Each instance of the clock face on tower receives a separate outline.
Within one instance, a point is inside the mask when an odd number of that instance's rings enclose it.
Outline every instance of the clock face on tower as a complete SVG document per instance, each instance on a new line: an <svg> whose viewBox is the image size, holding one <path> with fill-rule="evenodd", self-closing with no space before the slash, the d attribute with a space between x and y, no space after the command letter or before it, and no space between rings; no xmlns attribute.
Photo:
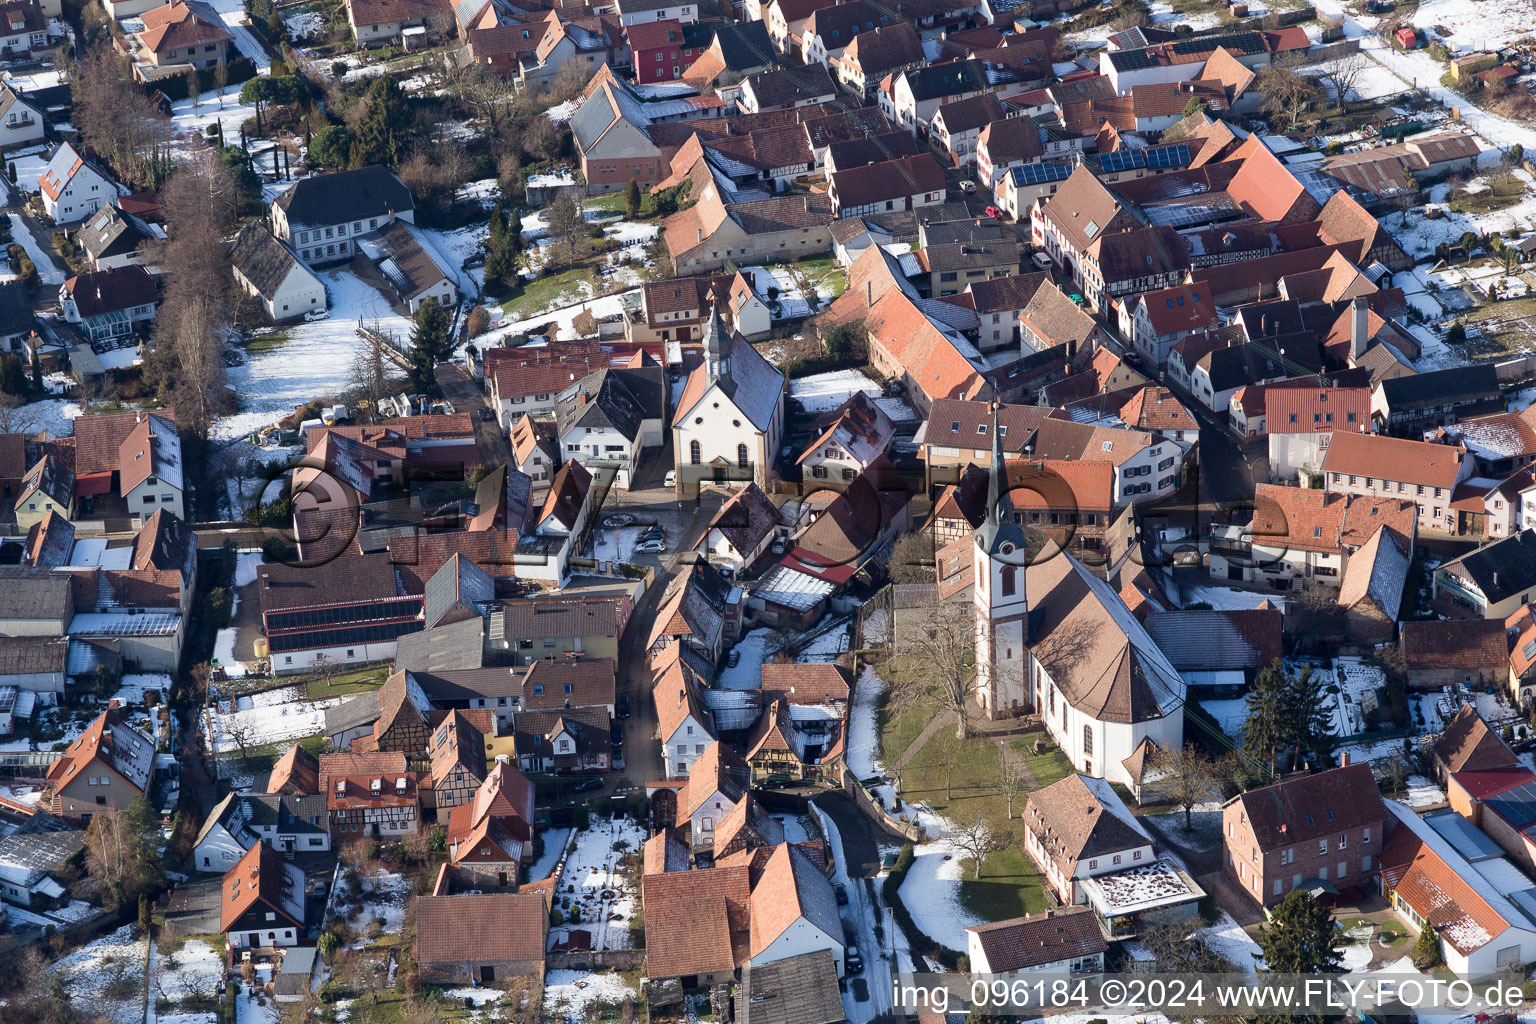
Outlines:
<svg viewBox="0 0 1536 1024"><path fill-rule="evenodd" d="M1011 555L1015 549L1013 544L1009 543L1004 543L1000 549L1002 555Z"/></svg>

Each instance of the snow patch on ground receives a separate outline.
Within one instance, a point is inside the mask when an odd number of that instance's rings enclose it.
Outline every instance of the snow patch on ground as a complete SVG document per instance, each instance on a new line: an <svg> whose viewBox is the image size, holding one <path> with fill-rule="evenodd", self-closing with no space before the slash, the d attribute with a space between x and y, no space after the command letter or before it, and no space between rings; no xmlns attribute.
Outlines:
<svg viewBox="0 0 1536 1024"><path fill-rule="evenodd" d="M145 960L147 953L146 938L135 938L136 925L125 925L115 931L99 938L58 960L48 968L49 973L61 975L74 1002L100 1013L115 1024L138 1024L143 1018L142 1012Z"/></svg>
<svg viewBox="0 0 1536 1024"><path fill-rule="evenodd" d="M1196 933L1210 948L1236 965L1245 973L1254 973L1262 963L1260 947L1236 922L1226 911L1222 911L1221 916L1217 923Z"/></svg>
<svg viewBox="0 0 1536 1024"><path fill-rule="evenodd" d="M964 865L963 854L945 839L915 847L915 859L901 887L902 901L908 909L916 925L933 940L957 951L963 951L968 947L965 928L986 922L968 911L959 903L958 896Z"/></svg>
<svg viewBox="0 0 1536 1024"><path fill-rule="evenodd" d="M849 713L848 741L844 761L856 778L863 779L882 773L884 768L877 763L878 738L877 711L880 697L886 687L871 667L866 666L857 681Z"/></svg>
<svg viewBox="0 0 1536 1024"><path fill-rule="evenodd" d="M626 996L636 997L637 993L616 973L597 974L567 970L553 970L545 973L544 1008L546 1013L556 1015L572 1024L597 1019L596 1005L600 1003L621 1004Z"/></svg>
<svg viewBox="0 0 1536 1024"><path fill-rule="evenodd" d="M762 681L762 667L768 655L768 645L775 632L767 628L759 628L749 632L733 648L733 657L739 657L735 667L726 666L719 671L716 681L717 686L723 689L750 690L760 689Z"/></svg>
<svg viewBox="0 0 1536 1024"><path fill-rule="evenodd" d="M216 710L211 711L214 751L223 754L240 748L235 738L243 729L246 747L300 739L324 732L324 710L342 703L342 698L309 701L295 698L302 697L302 689L295 687L285 688L237 698L234 702L220 701Z"/></svg>
<svg viewBox="0 0 1536 1024"><path fill-rule="evenodd" d="M529 868L529 882L544 880L552 873L564 850L571 829L547 829L541 832L544 846L542 854Z"/></svg>

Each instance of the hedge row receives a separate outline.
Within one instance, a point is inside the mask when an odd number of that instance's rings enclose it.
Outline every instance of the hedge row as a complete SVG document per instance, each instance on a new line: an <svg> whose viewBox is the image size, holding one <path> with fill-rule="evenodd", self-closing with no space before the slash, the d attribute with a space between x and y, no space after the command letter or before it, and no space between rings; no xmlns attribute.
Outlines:
<svg viewBox="0 0 1536 1024"><path fill-rule="evenodd" d="M901 849L894 865L882 885L882 896L903 932L913 954L924 956L939 961L948 972L958 970L960 954L934 941L916 925L900 896L900 888L915 859L915 850L913 844L907 843Z"/></svg>

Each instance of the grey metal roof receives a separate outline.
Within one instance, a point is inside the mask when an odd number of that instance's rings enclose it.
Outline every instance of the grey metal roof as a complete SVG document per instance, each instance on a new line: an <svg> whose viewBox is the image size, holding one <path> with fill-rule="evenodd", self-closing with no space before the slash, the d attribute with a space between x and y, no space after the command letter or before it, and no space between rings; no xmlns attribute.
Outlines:
<svg viewBox="0 0 1536 1024"><path fill-rule="evenodd" d="M1424 821L1439 834L1470 862L1502 857L1504 852L1493 840L1456 811L1445 810L1427 816Z"/></svg>
<svg viewBox="0 0 1536 1024"><path fill-rule="evenodd" d="M325 730L328 735L332 735L369 724L379 719L381 713L377 693L370 692L353 697L325 710Z"/></svg>
<svg viewBox="0 0 1536 1024"><path fill-rule="evenodd" d="M496 596L494 582L488 574L471 560L455 554L428 579L424 589L424 614L427 627L435 626L457 605L463 604L477 611Z"/></svg>
<svg viewBox="0 0 1536 1024"><path fill-rule="evenodd" d="M33 311L24 286L19 280L0 284L0 336L30 333L33 327Z"/></svg>
<svg viewBox="0 0 1536 1024"><path fill-rule="evenodd" d="M123 254L135 251L144 240L154 235L145 223L111 204L106 204L90 217L76 233L78 240L93 261L106 256Z"/></svg>
<svg viewBox="0 0 1536 1024"><path fill-rule="evenodd" d="M301 179L276 199L273 205L283 210L291 226L321 226L415 210L411 194L397 176L383 166L372 165L367 167Z"/></svg>

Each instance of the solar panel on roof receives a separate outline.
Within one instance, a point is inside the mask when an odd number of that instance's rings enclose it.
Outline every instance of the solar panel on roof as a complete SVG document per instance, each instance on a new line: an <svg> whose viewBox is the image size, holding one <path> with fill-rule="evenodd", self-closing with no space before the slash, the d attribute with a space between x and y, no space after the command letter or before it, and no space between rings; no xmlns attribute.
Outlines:
<svg viewBox="0 0 1536 1024"><path fill-rule="evenodd" d="M1070 169L1064 165L1045 163L1038 163L1012 169L1015 185L1032 185L1064 180L1070 176Z"/></svg>
<svg viewBox="0 0 1536 1024"><path fill-rule="evenodd" d="M1188 144L1176 144L1174 145L1157 147L1141 151L1145 153L1146 166L1150 168L1162 168L1184 166L1190 162L1190 154Z"/></svg>
<svg viewBox="0 0 1536 1024"><path fill-rule="evenodd" d="M1528 782L1488 798L1485 802L1497 813L1516 828L1522 828L1536 821L1536 783Z"/></svg>
<svg viewBox="0 0 1536 1024"><path fill-rule="evenodd" d="M1128 71L1152 67L1156 65L1156 61L1144 50L1134 50L1130 51L1118 51L1110 54L1111 63L1118 71Z"/></svg>
<svg viewBox="0 0 1536 1024"><path fill-rule="evenodd" d="M1147 166L1143 149L1125 149L1099 155L1099 161L1102 170L1109 173L1114 173Z"/></svg>

